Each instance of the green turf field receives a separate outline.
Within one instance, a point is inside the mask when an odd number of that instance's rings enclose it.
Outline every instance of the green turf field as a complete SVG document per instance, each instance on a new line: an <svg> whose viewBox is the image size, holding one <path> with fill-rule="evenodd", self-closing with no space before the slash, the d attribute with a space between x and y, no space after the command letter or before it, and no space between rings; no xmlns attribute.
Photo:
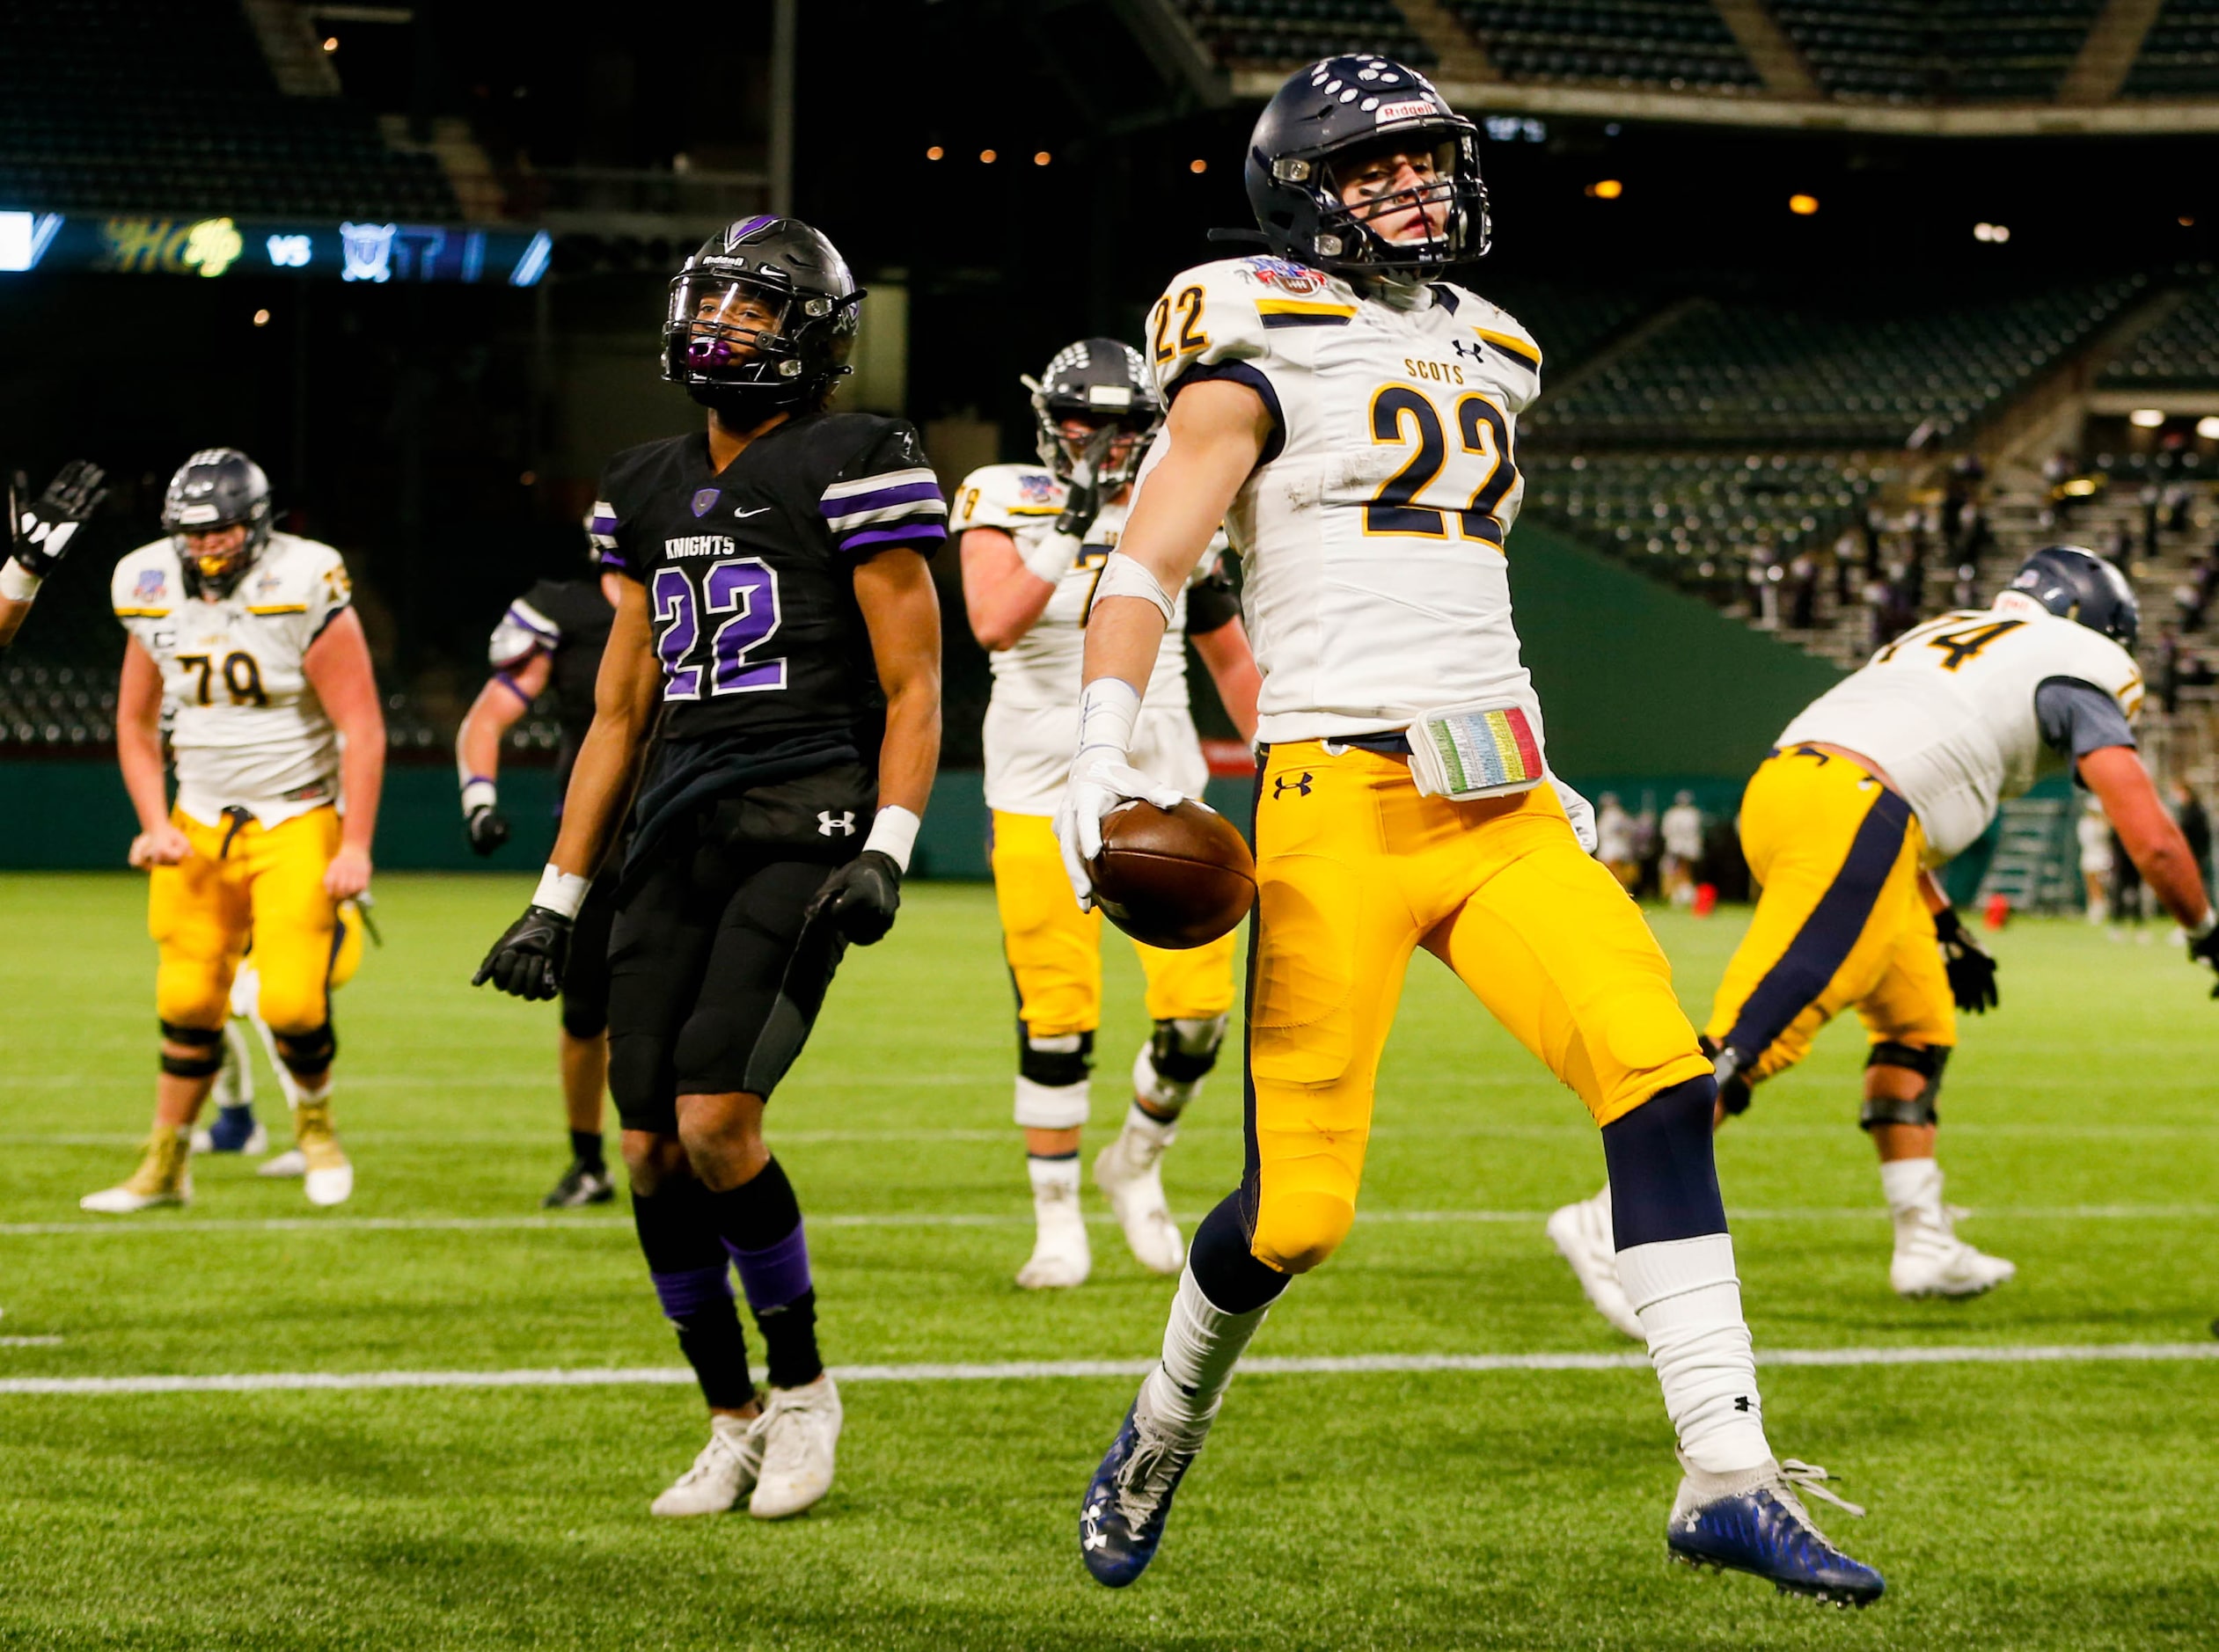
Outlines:
<svg viewBox="0 0 2219 1652"><path fill-rule="evenodd" d="M1760 1351L2157 1347L2161 1359L1769 1367L1767 1421L1776 1447L1845 1474L1865 1521L1819 1506L1823 1524L1889 1576L1887 1600L1856 1616L1781 1598L1756 1582L1666 1568L1660 1529L1677 1473L1653 1378L1643 1368L1243 1374L1147 1578L1119 1595L1086 1580L1074 1543L1078 1498L1134 1386L1131 1377L849 1379L839 1485L812 1516L784 1524L651 1520L646 1504L701 1444L698 1395L675 1384L257 1392L0 1393L0 1647L303 1648L2210 1647L2219 1636L2219 1361L2201 1360L2219 1303L2219 1123L2211 1112L2219 1010L2172 947L2115 941L2076 924L2019 923L1998 939L2004 1007L1971 1028L1944 1099L1943 1161L1974 1241L2018 1261L2019 1280L1974 1304L1902 1304L1886 1290L1887 1232L1869 1149L1853 1126L1859 1034L1840 1027L1721 1144L1721 1167ZM356 1198L328 1214L235 1160L199 1161L194 1208L128 1219L81 1217L76 1197L128 1172L152 1100L151 954L135 878L0 876L0 1380L277 1373L636 1371L678 1363L621 1212L538 1217L564 1153L552 1073L554 1012L467 989L470 968L528 892L522 880L386 877L378 890L386 944L340 998L340 1125L359 1171ZM890 942L852 955L809 1051L774 1103L773 1137L809 1213L826 1356L839 1367L1150 1358L1169 1294L1097 1223L1095 1279L1080 1292L1033 1297L1010 1283L1029 1246L1029 1197L1008 1115L1012 1009L985 889L915 888ZM1421 954L1382 1074L1364 1216L1339 1257L1288 1296L1253 1350L1277 1357L1620 1353L1541 1235L1544 1212L1600 1185L1601 1156L1584 1113ZM1219 1081L1183 1132L1167 1180L1190 1221L1233 1183L1240 1160L1236 1082ZM1116 1127L1121 1074L1143 1027L1131 953L1118 946L1088 1152ZM1656 916L1688 1000L1703 1005L1742 918Z"/></svg>

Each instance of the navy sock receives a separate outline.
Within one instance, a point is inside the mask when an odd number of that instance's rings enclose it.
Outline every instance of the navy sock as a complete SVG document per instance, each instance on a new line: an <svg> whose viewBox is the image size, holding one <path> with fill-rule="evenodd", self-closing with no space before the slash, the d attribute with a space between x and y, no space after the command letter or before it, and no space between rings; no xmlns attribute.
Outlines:
<svg viewBox="0 0 2219 1652"><path fill-rule="evenodd" d="M569 1132L574 1160L597 1173L605 1169L603 1134L597 1131L582 1131L574 1129Z"/></svg>
<svg viewBox="0 0 2219 1652"><path fill-rule="evenodd" d="M695 1372L707 1406L719 1410L738 1410L754 1400L754 1388L729 1276L729 1259L713 1224L704 1188L690 1179L670 1182L652 1196L634 1192L633 1202L635 1226L663 1312L675 1327L682 1351Z"/></svg>
<svg viewBox="0 0 2219 1652"><path fill-rule="evenodd" d="M1725 1232L1727 1228L1713 1155L1713 1115L1717 1092L1715 1079L1707 1075L1665 1089L1601 1129L1611 1195L1612 1217L1619 1251L1639 1245Z"/></svg>
<svg viewBox="0 0 2219 1652"><path fill-rule="evenodd" d="M797 1387L813 1381L824 1370L815 1334L815 1302L811 1270L798 1201L780 1165L773 1157L754 1178L738 1187L709 1195L718 1232L739 1272L742 1286L765 1345L769 1380L776 1387Z"/></svg>
<svg viewBox="0 0 2219 1652"><path fill-rule="evenodd" d="M1208 1302L1225 1313L1243 1313L1263 1306L1276 1299L1291 1282L1291 1276L1273 1269L1255 1257L1241 1210L1241 1192L1236 1189L1212 1210L1197 1227L1188 1252L1188 1264Z"/></svg>

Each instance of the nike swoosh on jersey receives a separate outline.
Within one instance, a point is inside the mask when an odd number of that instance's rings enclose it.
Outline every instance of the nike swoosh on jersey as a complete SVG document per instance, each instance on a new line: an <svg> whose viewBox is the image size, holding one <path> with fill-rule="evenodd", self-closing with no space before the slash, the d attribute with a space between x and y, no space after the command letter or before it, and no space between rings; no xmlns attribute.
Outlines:
<svg viewBox="0 0 2219 1652"><path fill-rule="evenodd" d="M758 514L763 514L772 508L763 507L751 509L736 509L733 514L736 518L744 519Z"/></svg>

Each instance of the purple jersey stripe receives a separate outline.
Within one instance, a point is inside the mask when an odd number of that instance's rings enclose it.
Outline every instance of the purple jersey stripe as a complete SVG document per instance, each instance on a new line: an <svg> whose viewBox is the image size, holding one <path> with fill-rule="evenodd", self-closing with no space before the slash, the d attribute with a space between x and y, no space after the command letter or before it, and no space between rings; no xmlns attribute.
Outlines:
<svg viewBox="0 0 2219 1652"><path fill-rule="evenodd" d="M941 541L946 538L946 527L936 522L920 521L905 525L874 530L851 535L840 540L840 549L849 551L874 545L927 540Z"/></svg>
<svg viewBox="0 0 2219 1652"><path fill-rule="evenodd" d="M632 572L629 563L620 552L613 549L604 550L598 559L598 566L622 574L628 574Z"/></svg>
<svg viewBox="0 0 2219 1652"><path fill-rule="evenodd" d="M590 518L589 531L600 534L613 535L621 525L619 519L612 515L596 515Z"/></svg>
<svg viewBox="0 0 2219 1652"><path fill-rule="evenodd" d="M903 503L929 500L945 502L936 484L929 481L920 481L822 501L820 507L823 515L831 519L844 517L859 512L879 509Z"/></svg>

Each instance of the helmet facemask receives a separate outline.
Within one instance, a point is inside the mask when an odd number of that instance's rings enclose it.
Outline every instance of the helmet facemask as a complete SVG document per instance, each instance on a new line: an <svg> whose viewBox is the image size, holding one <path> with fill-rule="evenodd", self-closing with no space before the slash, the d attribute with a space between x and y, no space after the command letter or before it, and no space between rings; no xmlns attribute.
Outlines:
<svg viewBox="0 0 2219 1652"><path fill-rule="evenodd" d="M829 323L832 377L846 372L845 363L856 328L859 295L846 299L806 292L797 295L772 271L719 269L711 262L692 266L672 281L664 332L666 376L686 386L696 400L721 412L755 420L800 404L814 389L799 340L804 332Z"/></svg>
<svg viewBox="0 0 2219 1652"><path fill-rule="evenodd" d="M1486 192L1480 177L1476 142L1464 121L1454 123L1434 122L1384 137L1375 135L1320 155L1281 157L1271 164L1274 182L1303 188L1311 196L1318 224L1312 247L1296 254L1316 267L1345 274L1436 272L1484 255L1492 239ZM1366 167L1397 154L1425 163L1425 173L1403 185L1399 180L1418 167L1392 167L1375 189L1364 190L1362 178ZM1439 214L1439 226L1421 236L1391 239L1385 230L1403 214Z"/></svg>
<svg viewBox="0 0 2219 1652"><path fill-rule="evenodd" d="M273 525L273 507L266 476L242 453L223 449L197 452L173 477L165 493L160 522L178 558L187 591L196 596L226 597L256 563L269 541ZM216 550L204 552L194 541L238 530L234 541Z"/></svg>

